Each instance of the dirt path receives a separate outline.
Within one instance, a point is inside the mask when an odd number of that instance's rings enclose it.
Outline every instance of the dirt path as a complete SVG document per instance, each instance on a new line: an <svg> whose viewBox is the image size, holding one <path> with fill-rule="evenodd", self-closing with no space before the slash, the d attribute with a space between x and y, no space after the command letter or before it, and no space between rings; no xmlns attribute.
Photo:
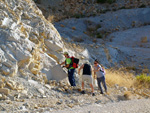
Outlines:
<svg viewBox="0 0 150 113"><path fill-rule="evenodd" d="M73 109L69 109L63 110L52 112L53 113L149 113L150 109L149 102L150 104L150 99L143 99L139 100L136 100L124 101L112 103L102 104L104 105L100 104L95 104L91 105L74 107Z"/></svg>

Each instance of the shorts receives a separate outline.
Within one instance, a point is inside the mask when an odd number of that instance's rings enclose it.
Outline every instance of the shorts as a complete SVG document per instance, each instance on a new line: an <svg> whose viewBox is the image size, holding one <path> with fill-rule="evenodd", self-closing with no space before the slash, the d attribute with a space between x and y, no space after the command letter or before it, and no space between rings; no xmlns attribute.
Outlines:
<svg viewBox="0 0 150 113"><path fill-rule="evenodd" d="M83 83L85 81L89 82L88 83L93 85L93 79L91 75L83 75L82 78Z"/></svg>

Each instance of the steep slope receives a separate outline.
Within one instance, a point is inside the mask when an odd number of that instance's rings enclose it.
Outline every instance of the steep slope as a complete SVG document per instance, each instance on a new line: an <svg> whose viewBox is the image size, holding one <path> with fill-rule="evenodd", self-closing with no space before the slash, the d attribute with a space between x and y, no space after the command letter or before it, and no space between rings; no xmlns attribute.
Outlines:
<svg viewBox="0 0 150 113"><path fill-rule="evenodd" d="M55 74L51 73L51 68L56 65L59 60L63 56L58 52L61 52L63 47L63 43L59 34L53 25L46 20L42 14L42 12L40 11L32 0L23 0L25 1L17 0L4 0L6 1L1 0L0 7L1 8L0 12L0 41L0 71L2 75L9 76L15 76L19 75L27 77L27 75L30 75L30 77L37 75L42 81L44 76L46 77L46 76L50 79Z"/></svg>

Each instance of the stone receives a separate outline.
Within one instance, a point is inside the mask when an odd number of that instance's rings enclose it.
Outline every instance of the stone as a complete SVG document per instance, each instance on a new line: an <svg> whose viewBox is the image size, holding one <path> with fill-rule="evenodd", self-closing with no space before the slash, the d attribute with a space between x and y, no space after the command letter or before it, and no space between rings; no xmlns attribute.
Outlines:
<svg viewBox="0 0 150 113"><path fill-rule="evenodd" d="M39 91L43 96L45 93L46 92L42 89L38 89L38 93Z"/></svg>
<svg viewBox="0 0 150 113"><path fill-rule="evenodd" d="M10 92L11 91L7 88L0 88L0 93L3 94L8 95Z"/></svg>
<svg viewBox="0 0 150 113"><path fill-rule="evenodd" d="M0 88L4 88L5 86L5 84L1 79L0 84Z"/></svg>
<svg viewBox="0 0 150 113"><path fill-rule="evenodd" d="M119 85L117 84L115 84L115 88L118 89L119 89Z"/></svg>
<svg viewBox="0 0 150 113"><path fill-rule="evenodd" d="M128 88L126 87L120 87L120 90L123 91L128 91Z"/></svg>
<svg viewBox="0 0 150 113"><path fill-rule="evenodd" d="M44 86L50 90L51 88L52 87L48 84L47 84Z"/></svg>
<svg viewBox="0 0 150 113"><path fill-rule="evenodd" d="M10 88L14 90L15 88L16 90L16 82L15 82L11 80L10 79L7 83L6 81L6 85Z"/></svg>
<svg viewBox="0 0 150 113"><path fill-rule="evenodd" d="M2 94L0 94L0 100L2 98Z"/></svg>
<svg viewBox="0 0 150 113"><path fill-rule="evenodd" d="M4 75L9 75L10 73L10 69L8 67L4 66L2 66L1 70Z"/></svg>

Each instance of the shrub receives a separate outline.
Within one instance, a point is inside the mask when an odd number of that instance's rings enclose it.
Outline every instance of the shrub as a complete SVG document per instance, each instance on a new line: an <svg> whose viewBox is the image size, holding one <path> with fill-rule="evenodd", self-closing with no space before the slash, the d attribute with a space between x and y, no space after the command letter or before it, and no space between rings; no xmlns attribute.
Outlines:
<svg viewBox="0 0 150 113"><path fill-rule="evenodd" d="M107 1L105 0L97 0L97 3L105 3Z"/></svg>
<svg viewBox="0 0 150 113"><path fill-rule="evenodd" d="M40 4L41 3L40 0L34 0L35 3Z"/></svg>
<svg viewBox="0 0 150 113"><path fill-rule="evenodd" d="M147 74L142 74L140 75L139 75L136 77L137 81L141 82L150 83L150 76L145 75Z"/></svg>
<svg viewBox="0 0 150 113"><path fill-rule="evenodd" d="M102 27L101 24L97 24L96 27L98 29Z"/></svg>
<svg viewBox="0 0 150 113"><path fill-rule="evenodd" d="M146 8L146 5L142 4L142 5L138 7L140 8Z"/></svg>
<svg viewBox="0 0 150 113"><path fill-rule="evenodd" d="M107 3L111 4L117 1L115 0L97 0L97 3Z"/></svg>
<svg viewBox="0 0 150 113"><path fill-rule="evenodd" d="M107 0L107 3L111 4L115 2L117 0Z"/></svg>
<svg viewBox="0 0 150 113"><path fill-rule="evenodd" d="M102 34L98 33L96 35L97 38L103 38Z"/></svg>
<svg viewBox="0 0 150 113"><path fill-rule="evenodd" d="M143 74L136 76L136 85L137 83L139 87L141 88L145 87L143 88L150 88L150 76L147 76L146 74ZM142 85L141 86L141 84L142 84Z"/></svg>

